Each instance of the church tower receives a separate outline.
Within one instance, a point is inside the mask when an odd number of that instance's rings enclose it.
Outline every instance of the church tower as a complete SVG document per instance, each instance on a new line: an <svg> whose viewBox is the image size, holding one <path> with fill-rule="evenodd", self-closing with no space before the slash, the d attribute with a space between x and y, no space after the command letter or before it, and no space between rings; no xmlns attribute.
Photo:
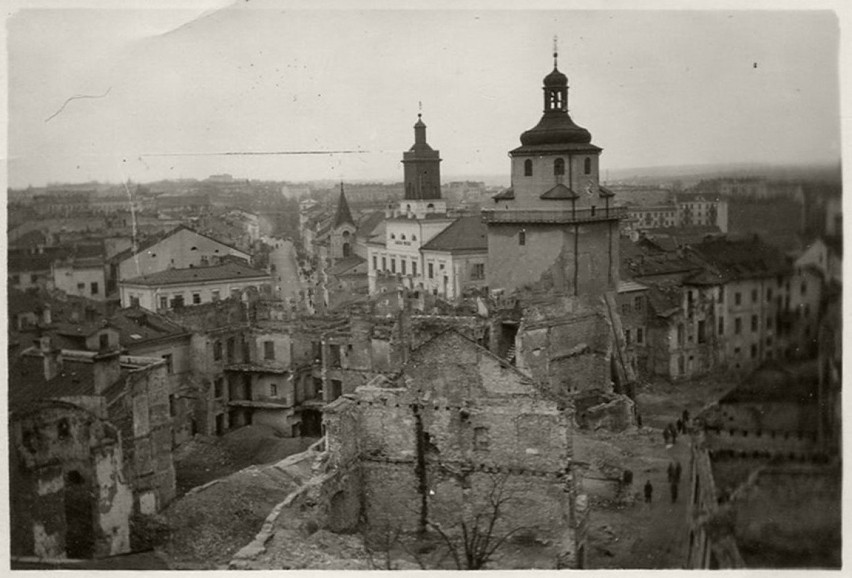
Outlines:
<svg viewBox="0 0 852 578"><path fill-rule="evenodd" d="M599 183L599 157L602 149L592 144L590 132L574 122L568 112L568 79L557 67L557 52L554 52L554 69L543 80L543 114L538 124L521 135L521 146L511 151L511 187L493 197L494 206L482 212L488 228L489 261L487 271L489 288L509 293L522 289L592 299L618 287L618 222L623 216L624 208L612 206L612 193Z"/></svg>
<svg viewBox="0 0 852 578"><path fill-rule="evenodd" d="M357 228L353 218L344 192L343 184L341 181L340 188L340 193L334 219L332 224L329 236L329 258L334 262L352 256L354 252L355 233Z"/></svg>
<svg viewBox="0 0 852 578"><path fill-rule="evenodd" d="M426 126L422 119L422 115L418 113L418 120L414 126L415 132L415 142L409 150L403 153L405 200L432 200L441 198L440 164L439 151L433 150L426 141Z"/></svg>
<svg viewBox="0 0 852 578"><path fill-rule="evenodd" d="M400 215L417 218L423 218L426 214L446 213L446 203L441 197L440 160L439 151L432 149L426 140L426 126L422 119L422 115L418 113L418 119L414 127L415 141L409 150L404 152L402 161L404 168L404 198L399 204Z"/></svg>

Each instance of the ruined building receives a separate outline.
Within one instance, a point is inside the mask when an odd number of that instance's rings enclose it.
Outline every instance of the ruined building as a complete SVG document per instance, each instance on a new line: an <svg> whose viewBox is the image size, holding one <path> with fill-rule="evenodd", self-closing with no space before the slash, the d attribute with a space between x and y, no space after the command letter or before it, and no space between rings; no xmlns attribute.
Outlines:
<svg viewBox="0 0 852 578"><path fill-rule="evenodd" d="M581 567L584 554L578 535L584 533L584 509L576 510L572 474L571 413L547 396L543 396L529 377L459 333L449 329L416 349L395 378L378 377L351 396L345 396L326 408L326 432L330 463L337 474L327 483L327 523L332 530L343 531L360 528L366 533L391 528L410 533L442 527L448 532L457 531L460 523L493 519L499 534L513 532L538 544L537 556L548 561L547 567ZM499 517L494 515L489 499L499 494L504 501Z"/></svg>
<svg viewBox="0 0 852 578"><path fill-rule="evenodd" d="M793 365L770 362L748 376L735 388L699 416L699 433L693 438L692 464L687 518L690 522L686 566L690 568L839 568L841 564L841 509L842 469L836 436L822 426L835 417L838 388L821 386L816 362L810 361Z"/></svg>
<svg viewBox="0 0 852 578"><path fill-rule="evenodd" d="M172 453L173 436L166 363L164 359L120 355L116 332L106 327L94 338L101 344L98 352L61 350L53 346L49 336L44 336L9 369L9 435L12 556L48 558L92 558L127 553L131 547L131 517L137 514L154 514L166 506L175 496L175 475Z"/></svg>

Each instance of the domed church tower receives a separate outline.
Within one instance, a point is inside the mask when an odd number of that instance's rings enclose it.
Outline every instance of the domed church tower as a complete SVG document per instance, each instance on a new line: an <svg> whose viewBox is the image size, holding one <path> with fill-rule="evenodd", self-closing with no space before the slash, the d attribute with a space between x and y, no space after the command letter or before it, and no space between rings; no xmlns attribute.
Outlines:
<svg viewBox="0 0 852 578"><path fill-rule="evenodd" d="M489 289L502 289L507 293L524 288L584 297L600 296L603 292L616 290L618 279L618 220L623 217L623 208L612 207L612 193L599 184L598 160L602 149L592 144L590 132L574 122L568 111L568 78L557 68L557 52L554 52L554 69L543 80L544 112L538 124L521 134L521 146L511 151L511 187L494 197L494 206L482 212L488 228L489 260L488 283Z"/></svg>

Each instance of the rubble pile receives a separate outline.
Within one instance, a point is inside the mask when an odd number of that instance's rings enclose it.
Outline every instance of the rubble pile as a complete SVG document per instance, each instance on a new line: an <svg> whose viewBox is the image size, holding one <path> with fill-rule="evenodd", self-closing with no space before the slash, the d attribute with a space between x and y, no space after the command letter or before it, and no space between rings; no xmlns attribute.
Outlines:
<svg viewBox="0 0 852 578"><path fill-rule="evenodd" d="M169 541L163 547L163 554L167 557L172 568L181 569L213 569L226 567L233 554L253 539L271 510L298 486L299 481L295 476L273 465L249 467L222 479L210 482L207 486L191 492L168 507L163 515L171 530Z"/></svg>

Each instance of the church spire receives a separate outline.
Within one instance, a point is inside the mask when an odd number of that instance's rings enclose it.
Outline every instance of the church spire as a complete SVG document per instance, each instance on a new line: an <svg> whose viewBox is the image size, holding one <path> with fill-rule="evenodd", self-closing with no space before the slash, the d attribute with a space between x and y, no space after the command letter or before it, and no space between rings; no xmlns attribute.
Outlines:
<svg viewBox="0 0 852 578"><path fill-rule="evenodd" d="M344 224L348 224L355 225L347 200L345 196L343 183L341 180L340 187L340 193L333 228L336 228Z"/></svg>

